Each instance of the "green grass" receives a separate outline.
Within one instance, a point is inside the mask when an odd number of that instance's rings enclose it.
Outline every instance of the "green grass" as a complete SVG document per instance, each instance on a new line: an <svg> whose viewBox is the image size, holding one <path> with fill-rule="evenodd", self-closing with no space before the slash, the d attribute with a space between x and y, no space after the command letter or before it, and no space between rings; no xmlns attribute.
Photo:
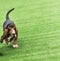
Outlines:
<svg viewBox="0 0 60 61"><path fill-rule="evenodd" d="M4 21L5 21L5 16L7 11L12 8L16 8L15 9L10 15L10 18L14 21L17 27L19 32L18 43L19 47L16 49L15 49L11 47L12 46L13 42L12 43L11 46L9 46L6 45L5 42L1 44L0 45L0 53L4 54L2 55L4 56L0 56L0 61L60 61L60 1L58 0L0 0L0 36L1 36L3 32L1 31L3 30L2 26Z"/></svg>

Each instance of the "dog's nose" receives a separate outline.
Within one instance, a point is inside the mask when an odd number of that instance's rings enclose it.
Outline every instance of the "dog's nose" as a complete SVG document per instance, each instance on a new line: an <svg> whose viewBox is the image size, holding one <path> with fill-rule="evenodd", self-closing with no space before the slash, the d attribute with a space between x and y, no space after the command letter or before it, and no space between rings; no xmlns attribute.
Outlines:
<svg viewBox="0 0 60 61"><path fill-rule="evenodd" d="M14 35L15 35L15 33L11 34Z"/></svg>

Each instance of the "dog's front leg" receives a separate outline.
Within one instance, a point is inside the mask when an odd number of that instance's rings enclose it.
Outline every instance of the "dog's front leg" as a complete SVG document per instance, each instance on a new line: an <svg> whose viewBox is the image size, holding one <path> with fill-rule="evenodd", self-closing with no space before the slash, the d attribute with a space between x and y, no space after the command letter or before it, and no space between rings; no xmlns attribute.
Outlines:
<svg viewBox="0 0 60 61"><path fill-rule="evenodd" d="M16 37L14 38L14 42L13 47L16 48L18 47L17 41L18 37L18 31L19 30L15 29L16 33Z"/></svg>

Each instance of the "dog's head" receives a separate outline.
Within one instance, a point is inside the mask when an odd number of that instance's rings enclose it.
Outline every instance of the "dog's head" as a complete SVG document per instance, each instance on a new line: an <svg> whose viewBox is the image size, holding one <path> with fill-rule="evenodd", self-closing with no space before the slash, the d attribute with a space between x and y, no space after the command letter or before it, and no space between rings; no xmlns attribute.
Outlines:
<svg viewBox="0 0 60 61"><path fill-rule="evenodd" d="M14 37L12 36L16 37L16 35L15 26L10 25L9 27L8 25L8 29L10 36Z"/></svg>

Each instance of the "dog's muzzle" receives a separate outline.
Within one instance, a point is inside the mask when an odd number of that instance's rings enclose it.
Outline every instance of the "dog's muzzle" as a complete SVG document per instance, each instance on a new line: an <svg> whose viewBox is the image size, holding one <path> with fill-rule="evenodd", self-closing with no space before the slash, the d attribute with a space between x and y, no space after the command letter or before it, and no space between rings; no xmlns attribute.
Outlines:
<svg viewBox="0 0 60 61"><path fill-rule="evenodd" d="M12 27L11 32L11 36L14 37L12 36L16 37L16 33L14 29Z"/></svg>

